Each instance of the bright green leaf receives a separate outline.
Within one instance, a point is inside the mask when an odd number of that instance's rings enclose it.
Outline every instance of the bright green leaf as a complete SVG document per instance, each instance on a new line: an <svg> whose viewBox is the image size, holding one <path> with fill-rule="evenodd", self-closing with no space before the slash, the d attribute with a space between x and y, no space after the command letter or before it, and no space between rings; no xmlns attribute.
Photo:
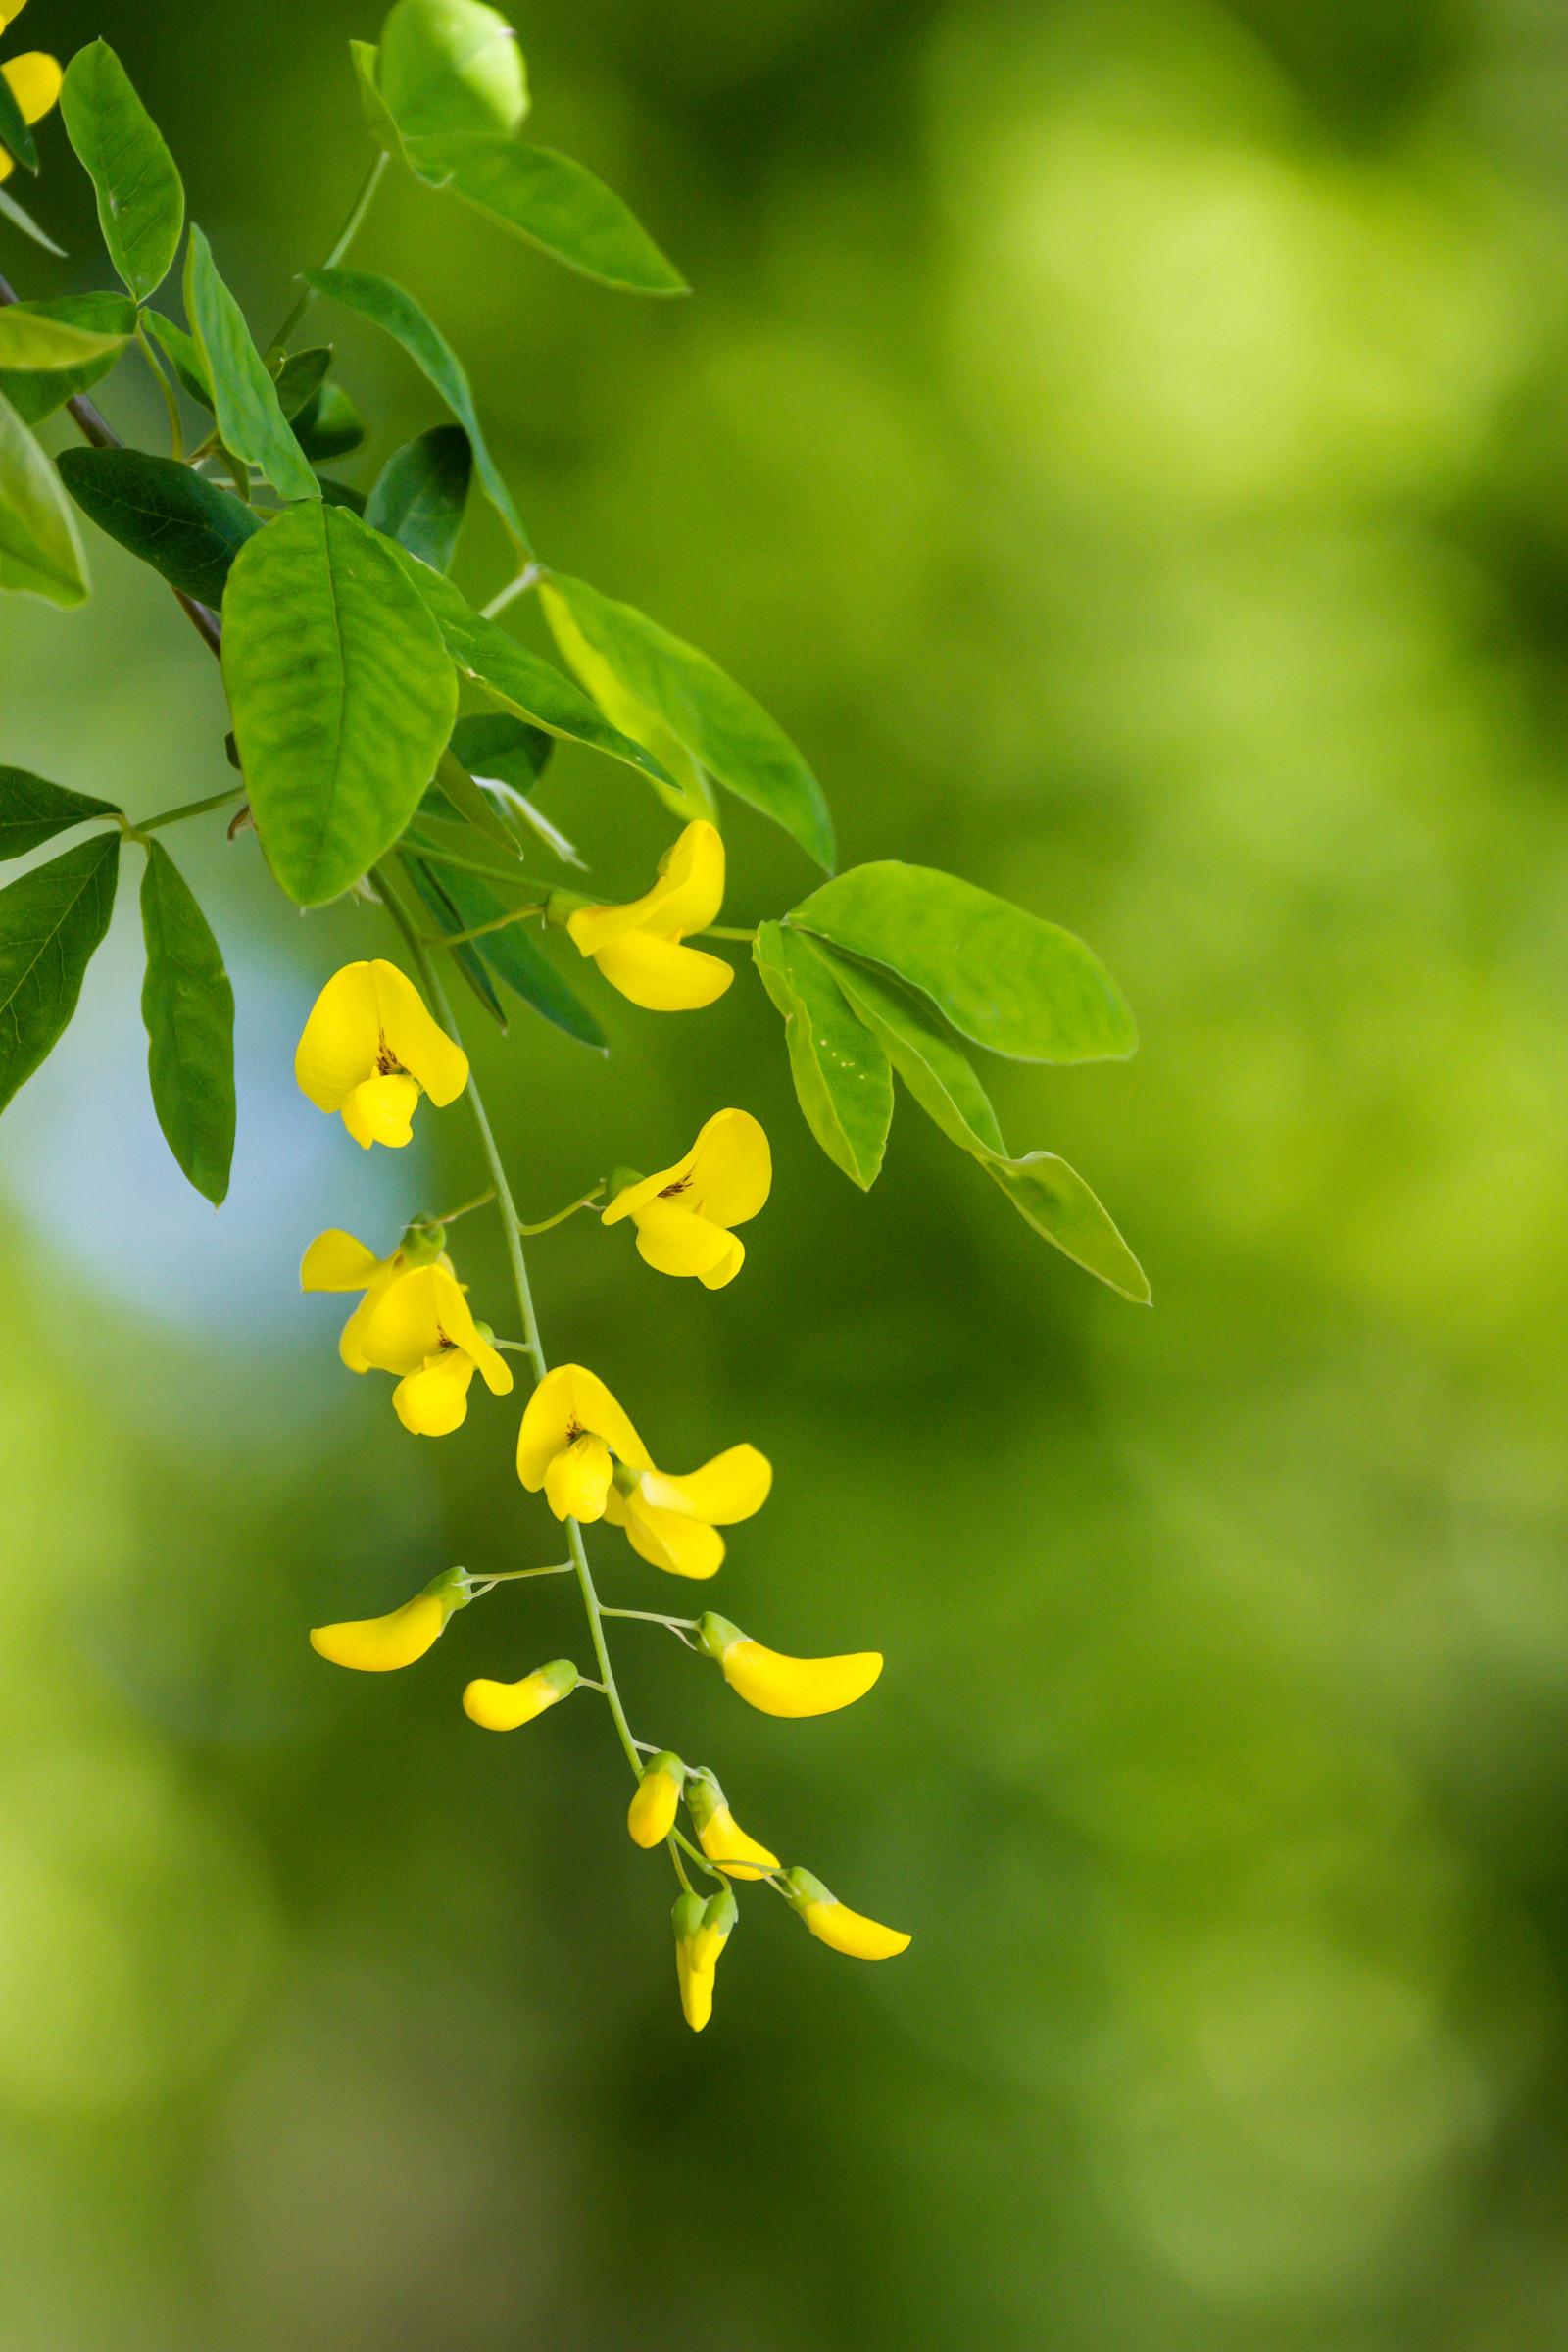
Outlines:
<svg viewBox="0 0 1568 2352"><path fill-rule="evenodd" d="M1091 1189L1064 1160L1041 1151L1015 1160L984 1159L982 1163L1029 1224L1070 1258L1135 1303L1149 1304L1152 1297L1148 1279L1109 1215Z"/></svg>
<svg viewBox="0 0 1568 2352"><path fill-rule="evenodd" d="M567 1035L596 1050L606 1051L606 1039L596 1020L564 980L523 922L510 923L473 943L498 977L536 1011ZM462 919L460 928L472 929L508 913L508 905L480 877L451 867L437 867L438 884Z"/></svg>
<svg viewBox="0 0 1568 2352"><path fill-rule="evenodd" d="M23 769L0 766L0 859L8 859L26 854L63 831L94 816L117 816L121 813L113 804L62 787Z"/></svg>
<svg viewBox="0 0 1568 2352"><path fill-rule="evenodd" d="M236 1117L233 1050L234 999L219 947L195 899L162 844L149 840L140 903L147 959L140 1006L149 1041L149 1079L158 1121L174 1156L192 1186L217 1206L226 1197L233 1149Z"/></svg>
<svg viewBox="0 0 1568 2352"><path fill-rule="evenodd" d="M306 283L371 320L396 340L431 382L468 433L480 481L523 554L532 554L528 540L505 483L484 443L466 374L452 350L415 299L390 280L373 272L336 269L303 272Z"/></svg>
<svg viewBox="0 0 1568 2352"><path fill-rule="evenodd" d="M403 154L401 137L396 122L381 94L378 78L378 51L375 45L352 39L349 44L365 122L372 136L387 154L396 157Z"/></svg>
<svg viewBox="0 0 1568 2352"><path fill-rule="evenodd" d="M854 1011L879 1043L914 1099L946 1135L961 1149L982 1155L1005 1156L1005 1148L990 1101L962 1052L952 1041L920 1000L882 977L825 948L818 951Z"/></svg>
<svg viewBox="0 0 1568 2352"><path fill-rule="evenodd" d="M370 493L365 518L375 528L398 541L424 564L442 572L448 571L462 523L473 466L472 446L463 425L450 424L433 427L402 446L388 461Z"/></svg>
<svg viewBox="0 0 1568 2352"><path fill-rule="evenodd" d="M565 155L508 136L481 135L407 139L410 158L426 174L449 173L448 185L477 210L579 272L619 289L653 295L689 293L688 285L621 200L587 169Z"/></svg>
<svg viewBox="0 0 1568 2352"><path fill-rule="evenodd" d="M8 78L0 73L0 140L28 172L36 175L40 168L36 144Z"/></svg>
<svg viewBox="0 0 1568 2352"><path fill-rule="evenodd" d="M307 459L316 464L351 453L362 445L367 435L366 423L357 407L340 386L326 382L304 403L292 420L294 435Z"/></svg>
<svg viewBox="0 0 1568 2352"><path fill-rule="evenodd" d="M476 0L397 0L383 24L379 62L379 92L405 140L435 134L483 132L513 134L529 111L524 66L516 35L498 13Z"/></svg>
<svg viewBox="0 0 1568 2352"><path fill-rule="evenodd" d="M0 390L26 425L35 425L71 399L90 389L109 372L135 326L136 309L123 294L101 292L12 306L0 314L0 318L14 318L23 314L93 331L103 339L100 356L69 366L0 368Z"/></svg>
<svg viewBox="0 0 1568 2352"><path fill-rule="evenodd" d="M702 767L736 796L781 826L814 861L831 871L835 855L833 825L819 784L787 737L756 701L707 657L633 610L565 575L551 573L540 592L554 628L563 603L583 639L636 700L654 711ZM572 656L558 627L558 639L567 660Z"/></svg>
<svg viewBox="0 0 1568 2352"><path fill-rule="evenodd" d="M234 563L224 597L222 663L239 753L262 844L280 886L301 906L322 905L353 885L403 831L447 746L456 712L457 677L429 611L381 540L342 507L317 504L287 511L248 543Z"/></svg>
<svg viewBox="0 0 1568 2352"><path fill-rule="evenodd" d="M121 844L118 831L93 837L61 857L26 873L0 892L0 1109L43 1061L73 1017L88 962L108 928L117 886Z"/></svg>
<svg viewBox="0 0 1568 2352"><path fill-rule="evenodd" d="M563 596L546 582L540 589L541 602L560 653L613 725L645 747L675 780L670 786L654 781L660 800L684 822L702 818L716 823L720 812L707 775L682 743L659 715L629 691L618 674L582 633Z"/></svg>
<svg viewBox="0 0 1568 2352"><path fill-rule="evenodd" d="M74 448L62 453L58 466L61 477L78 505L105 533L155 569L177 590L216 610L220 605L229 568L240 548L263 527L262 518L226 490L176 462L131 449Z"/></svg>
<svg viewBox="0 0 1568 2352"><path fill-rule="evenodd" d="M880 1171L893 1110L892 1071L881 1047L850 1010L823 960L809 941L790 934L777 923L763 922L754 945L754 959L767 993L785 1020L786 1043L797 1095L807 1121L823 1150L862 1190L868 1190Z"/></svg>
<svg viewBox="0 0 1568 2352"><path fill-rule="evenodd" d="M58 258L66 258L65 250L54 242L16 200L0 186L0 213L33 241L46 251Z"/></svg>
<svg viewBox="0 0 1568 2352"><path fill-rule="evenodd" d="M887 859L850 869L824 885L784 918L791 926L819 935L851 954L887 968L930 998L953 1027L972 1041L1012 1058L1061 1063L1126 1056L1136 1049L1137 1033L1129 1010L1108 973L1079 938L965 881L933 869Z"/></svg>
<svg viewBox="0 0 1568 2352"><path fill-rule="evenodd" d="M112 360L123 347L128 331L109 334L73 323L56 316L49 316L18 303L0 308L0 368L38 370L72 369L104 359Z"/></svg>
<svg viewBox="0 0 1568 2352"><path fill-rule="evenodd" d="M194 402L212 412L215 407L215 398L204 359L195 342L186 332L160 313L149 309L143 313L144 321L168 356L185 392Z"/></svg>
<svg viewBox="0 0 1568 2352"><path fill-rule="evenodd" d="M66 72L60 104L69 139L94 183L100 226L114 267L133 298L142 303L160 285L174 261L184 218L184 196L180 177L169 149L111 46L101 38L76 53Z"/></svg>
<svg viewBox="0 0 1568 2352"><path fill-rule="evenodd" d="M31 593L67 609L82 604L89 592L85 559L74 517L55 468L8 402L0 396L0 589Z"/></svg>
<svg viewBox="0 0 1568 2352"><path fill-rule="evenodd" d="M223 443L242 461L255 465L282 499L319 501L320 489L282 412L274 383L253 342L241 310L219 273L204 233L193 222L189 235L184 276L185 308L208 380L212 384L219 428Z"/></svg>

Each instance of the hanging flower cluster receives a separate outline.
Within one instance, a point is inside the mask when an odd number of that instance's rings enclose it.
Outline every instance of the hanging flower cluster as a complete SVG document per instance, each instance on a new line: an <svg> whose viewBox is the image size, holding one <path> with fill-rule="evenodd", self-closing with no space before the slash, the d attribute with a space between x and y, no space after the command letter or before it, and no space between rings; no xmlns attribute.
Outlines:
<svg viewBox="0 0 1568 2352"><path fill-rule="evenodd" d="M316 1628L310 1639L323 1659L361 1672L399 1669L428 1653L454 1613L503 1581L575 1571L585 1603L601 1678L586 1678L571 1659L554 1659L512 1682L475 1678L461 1694L467 1718L488 1731L514 1731L582 1688L604 1695L637 1778L626 1824L637 1845L668 1848L682 1886L673 1914L678 1987L685 2021L700 2032L711 2016L715 1967L739 1916L731 1882L768 1884L825 1944L857 1958L890 1958L910 1940L845 1908L809 1872L790 1868L737 1824L715 1773L633 1737L624 1717L605 1639L606 1618L642 1618L668 1628L692 1650L717 1664L730 1688L758 1711L791 1718L828 1713L862 1697L882 1671L878 1652L801 1660L769 1649L712 1611L692 1619L604 1605L590 1571L581 1531L602 1520L620 1529L637 1557L668 1575L706 1581L725 1560L723 1529L748 1521L768 1499L773 1468L753 1445L738 1442L688 1473L660 1469L625 1409L594 1371L575 1362L545 1369L525 1278L517 1286L525 1337L505 1342L475 1316L447 1246L447 1218L418 1218L385 1257L339 1229L316 1237L301 1263L304 1290L360 1294L338 1344L349 1370L395 1374L392 1405L415 1436L445 1437L463 1424L474 1372L498 1397L514 1386L506 1351L522 1354L535 1378L516 1435L516 1475L565 1528L572 1558L557 1567L511 1570L477 1580L453 1567L387 1616ZM382 960L346 965L324 987L306 1024L295 1060L301 1090L363 1145L407 1146L421 1097L443 1107L470 1084L466 1057L403 972ZM721 1289L741 1272L746 1250L733 1229L761 1211L772 1182L764 1130L744 1109L715 1111L682 1159L647 1178L623 1169L576 1207L610 1192L598 1212L605 1226L631 1221L642 1260L656 1271ZM722 904L725 853L715 828L699 820L685 828L645 898L623 907L579 906L565 924L580 950L632 1002L652 1009L691 1009L715 1001L731 981L729 965L681 942L710 924ZM500 1160L492 1159L492 1189L469 1208L497 1202L520 1269L522 1233ZM690 1862L714 1890L693 1888ZM678 1826L683 1803L696 1840Z"/></svg>

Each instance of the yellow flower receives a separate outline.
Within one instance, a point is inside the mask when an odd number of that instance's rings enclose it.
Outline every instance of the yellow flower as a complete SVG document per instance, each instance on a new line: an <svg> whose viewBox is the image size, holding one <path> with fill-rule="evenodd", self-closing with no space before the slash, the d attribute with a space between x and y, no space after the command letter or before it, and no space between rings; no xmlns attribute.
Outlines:
<svg viewBox="0 0 1568 2352"><path fill-rule="evenodd" d="M26 124L31 125L48 114L57 103L63 81L63 70L53 57L41 52L26 52L0 66ZM18 0L18 5L0 10L0 29L8 26L20 13L26 0ZM10 153L0 149L0 182L9 177L16 166Z"/></svg>
<svg viewBox="0 0 1568 2352"><path fill-rule="evenodd" d="M796 1867L785 1873L783 1883L788 1898L813 1936L844 1955L876 1961L898 1955L909 1946L911 1936L885 1927L847 1908L811 1873Z"/></svg>
<svg viewBox="0 0 1568 2352"><path fill-rule="evenodd" d="M570 914L565 927L582 956L595 959L603 975L629 1000L645 1008L661 1010L698 1008L713 1003L732 984L733 970L723 959L679 945L685 934L704 930L716 919L724 896L725 860L722 839L713 824L699 819L688 825L660 864L658 881L642 899L619 906L584 906Z"/></svg>
<svg viewBox="0 0 1568 2352"><path fill-rule="evenodd" d="M576 1687L579 1672L571 1660L558 1658L513 1685L482 1679L471 1681L464 1690L462 1703L470 1720L482 1728L501 1731L518 1728L560 1701Z"/></svg>
<svg viewBox="0 0 1568 2352"><path fill-rule="evenodd" d="M431 1647L456 1610L466 1605L473 1594L465 1569L456 1567L437 1577L413 1599L387 1615L364 1621L347 1621L312 1630L309 1640L319 1656L354 1670L379 1672L399 1669L416 1661Z"/></svg>
<svg viewBox="0 0 1568 2352"><path fill-rule="evenodd" d="M681 1760L669 1750L655 1754L644 1768L628 1811L628 1832L636 1843L650 1849L663 1841L673 1826L685 1773Z"/></svg>
<svg viewBox="0 0 1568 2352"><path fill-rule="evenodd" d="M629 1419L600 1379L579 1365L564 1365L548 1375L531 1396L519 1432L516 1465L520 1481L529 1492L544 1490L556 1517L589 1522L605 1517L623 1528L638 1554L668 1573L703 1578L715 1572L725 1553L716 1526L750 1518L764 1502L773 1477L769 1462L749 1444L733 1447L683 1478L659 1472Z"/></svg>
<svg viewBox="0 0 1568 2352"><path fill-rule="evenodd" d="M795 1718L819 1715L851 1704L871 1688L882 1670L881 1653L855 1653L816 1659L800 1659L774 1652L743 1635L737 1627L711 1611L697 1620L696 1631L701 1647L719 1662L730 1686L755 1708L775 1716Z"/></svg>
<svg viewBox="0 0 1568 2352"><path fill-rule="evenodd" d="M712 1773L706 1771L689 1777L686 1793L688 1804L704 1852L713 1861L724 1866L733 1878L754 1881L779 1866L777 1857L737 1826L723 1793Z"/></svg>
<svg viewBox="0 0 1568 2352"><path fill-rule="evenodd" d="M671 1909L675 1935L677 1975L683 2013L689 2026L696 2032L704 2030L711 2015L714 1975L717 1963L738 1915L733 1895L726 1886L705 1903L696 1893L684 1893Z"/></svg>
<svg viewBox="0 0 1568 2352"><path fill-rule="evenodd" d="M392 1399L400 1420L412 1433L433 1436L451 1434L466 1417L468 1386L477 1367L492 1395L506 1395L514 1387L511 1369L473 1320L460 1285L441 1264L429 1264L402 1274L384 1287L356 1336L356 1349L367 1365L403 1376Z"/></svg>
<svg viewBox="0 0 1568 2352"><path fill-rule="evenodd" d="M380 959L353 963L340 969L321 991L306 1024L295 1057L296 1078L303 1092L322 1112L340 1112L350 1134L367 1150L374 1142L401 1148L412 1141L412 1117L422 1089L439 1107L453 1102L468 1081L467 1057L431 1017L416 988L396 966Z"/></svg>
<svg viewBox="0 0 1568 2352"><path fill-rule="evenodd" d="M638 1251L653 1268L673 1276L696 1276L710 1291L727 1285L741 1269L746 1250L728 1229L755 1216L767 1200L771 1182L771 1159L766 1135L757 1120L743 1110L727 1108L708 1119L691 1151L677 1164L622 1188L604 1209L602 1221L607 1227L630 1215L638 1228Z"/></svg>
<svg viewBox="0 0 1568 2352"><path fill-rule="evenodd" d="M389 1286L405 1273L433 1262L450 1275L454 1272L451 1259L439 1249L440 1229L416 1224L408 1228L392 1256L381 1260L355 1237L337 1228L319 1234L307 1249L300 1270L301 1290L323 1292L363 1291L364 1297L340 1335L340 1356L347 1367L362 1374L370 1368L361 1348L361 1334Z"/></svg>

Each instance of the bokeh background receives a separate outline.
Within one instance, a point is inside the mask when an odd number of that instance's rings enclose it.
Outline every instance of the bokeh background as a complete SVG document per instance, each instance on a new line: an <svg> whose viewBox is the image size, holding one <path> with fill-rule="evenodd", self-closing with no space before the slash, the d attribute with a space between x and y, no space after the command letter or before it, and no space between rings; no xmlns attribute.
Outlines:
<svg viewBox="0 0 1568 2352"><path fill-rule="evenodd" d="M744 1823L915 1943L882 1969L835 1959L766 1895L748 1900L701 2040L678 2018L662 1864L626 1840L622 1765L591 1696L506 1740L465 1722L461 1685L583 1645L569 1588L513 1587L464 1615L418 1671L360 1682L312 1656L309 1624L395 1604L436 1570L554 1557L553 1523L511 1474L515 1410L479 1396L460 1437L419 1444L335 1359L336 1302L298 1298L298 1251L333 1221L376 1241L478 1187L464 1111L423 1119L417 1151L367 1158L293 1091L291 1046L319 980L387 942L368 908L299 918L216 818L169 837L216 917L240 995L240 1142L233 1196L216 1218L173 1171L146 1097L133 869L72 1035L0 1124L0 2346L7 2352L446 2352L992 2347L1014 2352L1528 2352L1568 2329L1568 1111L1563 1059L1568 895L1568 11L1559 0L539 0L521 18L539 135L598 168L688 269L695 301L643 305L573 278L451 203L389 181L360 252L409 281L467 358L488 428L545 554L710 648L777 712L828 784L847 861L888 854L949 866L1086 934L1138 1008L1144 1047L1126 1067L988 1070L1012 1147L1059 1150L1101 1189L1152 1274L1155 1310L1134 1310L1067 1264L904 1102L881 1184L863 1199L815 1151L791 1099L777 1019L748 972L710 1013L657 1020L587 982L614 1044L605 1063L519 1013L505 1044L461 1001L527 1215L544 1215L615 1162L660 1166L725 1102L764 1119L778 1174L740 1281L718 1296L662 1281L584 1217L534 1250L548 1347L600 1368L672 1465L749 1438L778 1473L710 1597L780 1648L885 1648L882 1684L852 1713L793 1726L754 1716L652 1627L616 1637L636 1727L718 1767ZM113 37L179 155L194 211L265 330L331 237L368 158L344 47L377 21L348 0L119 10L36 0L7 47ZM7 759L145 812L225 784L217 672L157 585L94 537L95 602L76 617L12 599L0 614ZM612 898L639 891L671 824L626 771L563 754L540 796ZM4 270L35 294L98 284L86 184L54 122L33 206L74 258L56 266L5 229ZM334 318L343 376L377 421L354 481L439 411L398 354ZM729 921L779 911L810 885L787 842L731 814ZM607 1531L594 1548L611 1598L667 1608L672 1592ZM121 429L162 447L159 410L128 360L99 395ZM509 1328L494 1235L460 1229L477 1305ZM501 542L476 510L458 565L476 595L504 577Z"/></svg>

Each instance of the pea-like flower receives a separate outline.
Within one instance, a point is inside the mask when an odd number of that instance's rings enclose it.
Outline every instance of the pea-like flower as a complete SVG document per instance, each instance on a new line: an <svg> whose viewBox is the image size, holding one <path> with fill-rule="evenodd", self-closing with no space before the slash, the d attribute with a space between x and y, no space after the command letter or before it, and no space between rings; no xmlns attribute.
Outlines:
<svg viewBox="0 0 1568 2352"><path fill-rule="evenodd" d="M558 1367L535 1389L523 1416L517 1446L517 1475L528 1492L544 1491L556 1518L591 1522L605 1516L623 1529L638 1554L668 1573L703 1579L714 1573L724 1557L724 1544L716 1528L750 1518L764 1502L773 1478L769 1462L750 1445L735 1446L684 1478L659 1472L627 1415L598 1377L577 1364Z"/></svg>
<svg viewBox="0 0 1568 2352"><path fill-rule="evenodd" d="M367 1150L375 1142L399 1148L412 1142L412 1118L422 1090L438 1107L452 1102L468 1082L468 1058L431 1016L415 987L395 965L380 959L343 966L323 987L307 1021L295 1056L295 1074L302 1091L323 1113L340 1113L349 1134Z"/></svg>
<svg viewBox="0 0 1568 2352"><path fill-rule="evenodd" d="M673 1826L686 1771L679 1757L669 1750L656 1753L645 1766L628 1809L628 1831L636 1844L651 1849L663 1841Z"/></svg>
<svg viewBox="0 0 1568 2352"><path fill-rule="evenodd" d="M813 1936L833 1949L856 1958L875 1961L898 1955L909 1946L911 1936L883 1926L847 1908L808 1871L794 1867L784 1874L783 1886L789 1900Z"/></svg>
<svg viewBox="0 0 1568 2352"><path fill-rule="evenodd" d="M733 1894L726 1886L707 1901L693 1893L683 1894L671 1909L675 1935L677 1975L683 2013L688 2024L696 2033L704 2030L711 2015L715 1967L739 1914Z"/></svg>
<svg viewBox="0 0 1568 2352"><path fill-rule="evenodd" d="M618 906L580 906L567 917L566 930L583 956L594 958L606 979L637 1005L658 1010L698 1008L713 1003L732 984L733 968L719 957L680 945L685 934L702 931L715 920L723 901L726 859L721 836L711 823L699 819L688 825L660 863L658 881L642 899Z"/></svg>
<svg viewBox="0 0 1568 2352"><path fill-rule="evenodd" d="M511 1369L472 1317L461 1287L441 1263L432 1263L405 1273L386 1285L358 1331L355 1347L367 1365L402 1376L392 1401L401 1421L414 1435L448 1435L466 1420L469 1383L478 1368L491 1394L508 1395L514 1386Z"/></svg>
<svg viewBox="0 0 1568 2352"><path fill-rule="evenodd" d="M63 82L63 70L53 57L41 52L27 52L6 62L1 69L25 123L30 126L45 117L56 106ZM0 8L0 28L6 28L20 13L26 0L18 0L18 5ZM9 177L16 166L8 151L0 148L0 182Z"/></svg>
<svg viewBox="0 0 1568 2352"><path fill-rule="evenodd" d="M670 1167L622 1187L603 1210L602 1222L608 1226L630 1216L636 1225L638 1253L655 1269L672 1276L695 1276L710 1291L727 1285L741 1269L746 1249L729 1229L754 1217L766 1202L772 1182L768 1140L759 1122L744 1110L725 1108L708 1120L685 1157Z"/></svg>
<svg viewBox="0 0 1568 2352"><path fill-rule="evenodd" d="M779 1866L777 1857L737 1826L723 1792L712 1773L705 1771L689 1776L686 1791L687 1801L703 1851L714 1862L723 1866L733 1878L754 1881Z"/></svg>
<svg viewBox="0 0 1568 2352"><path fill-rule="evenodd" d="M557 1658L513 1685L480 1678L470 1682L464 1690L462 1704L468 1717L479 1727L499 1731L513 1730L532 1720L571 1692L580 1677L573 1661Z"/></svg>
<svg viewBox="0 0 1568 2352"><path fill-rule="evenodd" d="M361 1374L371 1368L361 1348L361 1334L387 1289L402 1275L431 1262L450 1275L454 1273L452 1262L441 1248L442 1229L414 1223L407 1229L397 1250L387 1258L377 1258L368 1247L342 1229L330 1229L318 1236L308 1248L300 1268L301 1290L322 1292L361 1292L365 1295L342 1330L339 1345L341 1358L348 1368Z"/></svg>
<svg viewBox="0 0 1568 2352"><path fill-rule="evenodd" d="M730 1686L755 1708L777 1717L801 1718L831 1712L853 1703L873 1686L883 1667L881 1653L854 1653L815 1659L800 1659L772 1651L749 1638L727 1620L713 1612L704 1612L695 1627L699 1644L719 1663Z"/></svg>
<svg viewBox="0 0 1568 2352"><path fill-rule="evenodd" d="M408 1602L386 1615L362 1621L346 1621L312 1630L309 1641L319 1655L335 1664L361 1671L380 1672L401 1669L424 1655L443 1632L452 1614L472 1599L472 1589L466 1570L460 1567L443 1572Z"/></svg>

